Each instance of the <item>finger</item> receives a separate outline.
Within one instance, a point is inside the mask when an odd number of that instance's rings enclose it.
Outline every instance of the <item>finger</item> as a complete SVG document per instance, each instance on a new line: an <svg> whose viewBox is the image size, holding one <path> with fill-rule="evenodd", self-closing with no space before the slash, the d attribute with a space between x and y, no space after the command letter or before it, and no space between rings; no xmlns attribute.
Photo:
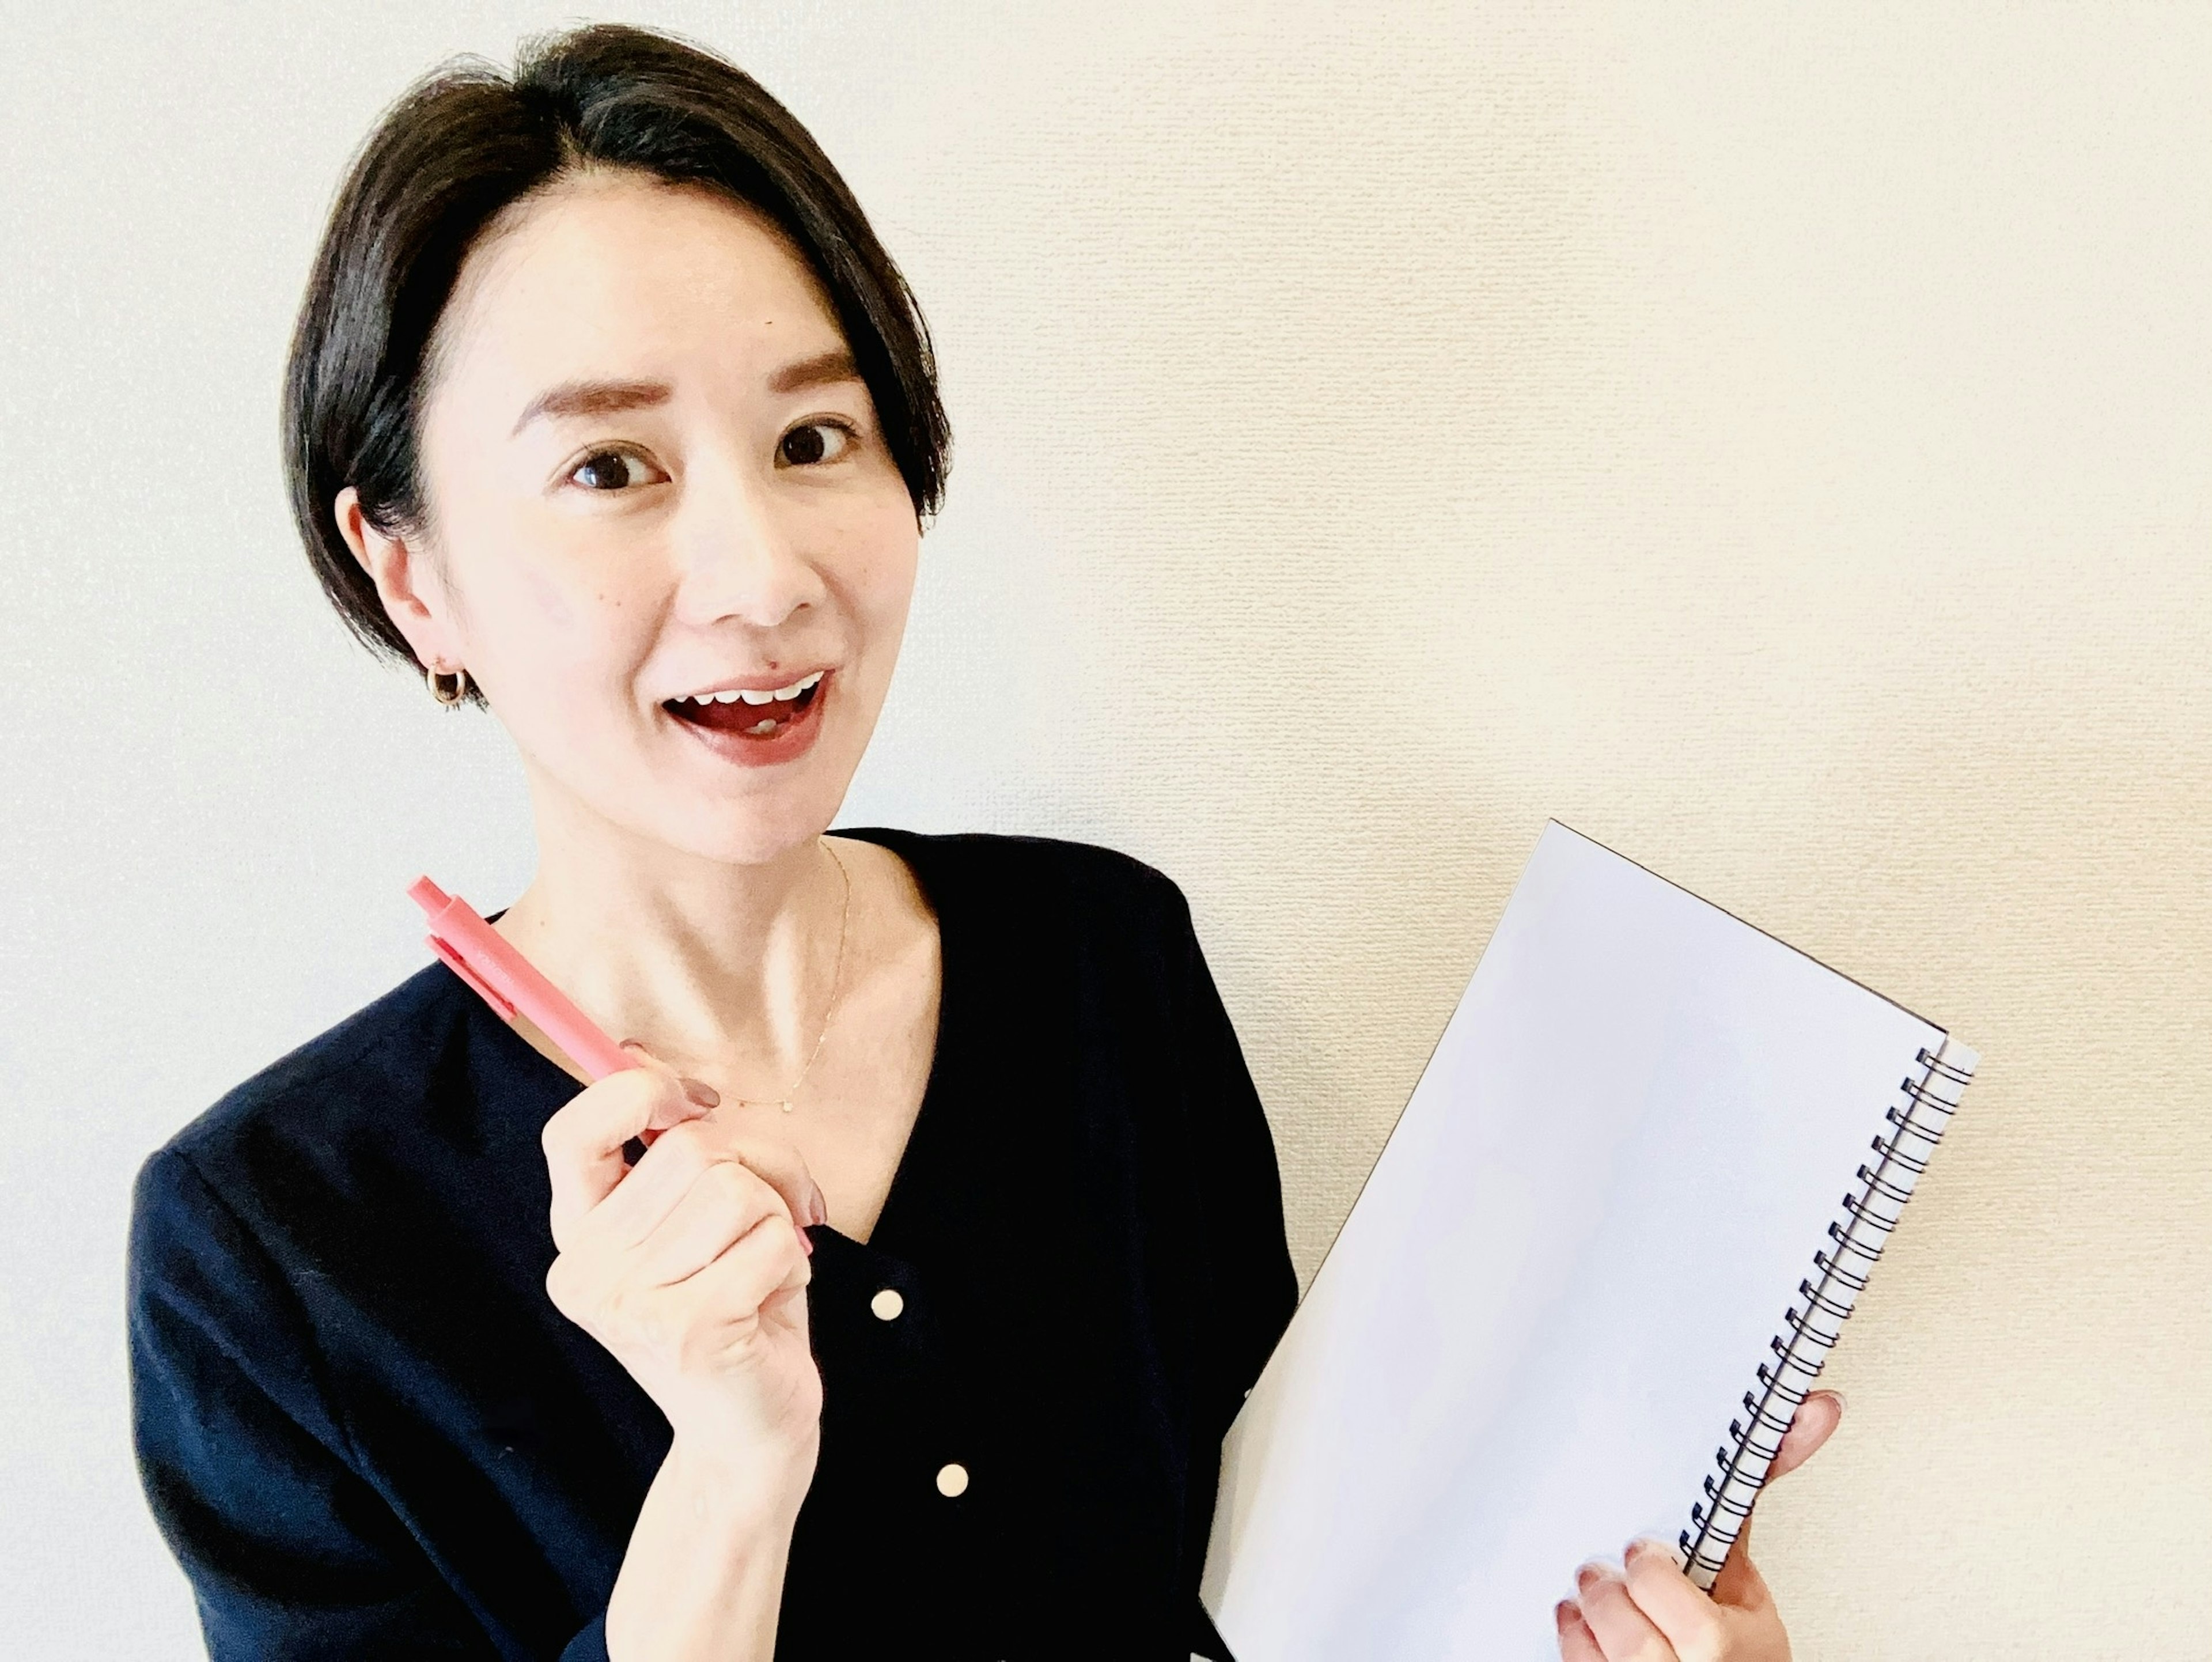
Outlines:
<svg viewBox="0 0 2212 1662"><path fill-rule="evenodd" d="M1606 1662L1605 1655L1576 1604L1571 1600L1562 1600L1554 1607L1562 1662Z"/></svg>
<svg viewBox="0 0 2212 1662"><path fill-rule="evenodd" d="M752 1172L777 1192L795 1222L803 1227L828 1221L826 1202L798 1149L781 1141L740 1134L710 1114L673 1128L645 1153L618 1193L608 1197L611 1220L620 1220L629 1241L641 1240L689 1188L705 1165L715 1160L732 1160ZM634 1197L629 1193L632 1183L643 1185Z"/></svg>
<svg viewBox="0 0 2212 1662"><path fill-rule="evenodd" d="M755 1174L733 1160L715 1160L703 1171L665 1219L635 1250L634 1274L647 1286L669 1286L696 1274L767 1219L789 1221L781 1196Z"/></svg>
<svg viewBox="0 0 2212 1662"><path fill-rule="evenodd" d="M623 1145L646 1130L672 1125L704 1112L686 1099L674 1075L665 1069L641 1068L623 1070L585 1088L549 1118L540 1135L552 1190L551 1215L556 1243L562 1240L564 1228L605 1198L623 1181L627 1169Z"/></svg>
<svg viewBox="0 0 2212 1662"><path fill-rule="evenodd" d="M1584 1619L1596 1639L1607 1662L1679 1662L1678 1655L1663 1634L1632 1599L1620 1574L1598 1564L1585 1565L1577 1575L1578 1602Z"/></svg>
<svg viewBox="0 0 2212 1662"><path fill-rule="evenodd" d="M686 1330L702 1334L706 1342L726 1349L744 1345L754 1336L763 1313L781 1313L804 1325L805 1300L787 1300L782 1296L803 1290L811 1279L809 1261L798 1245L798 1233L766 1219L708 1264L667 1292L678 1303Z"/></svg>
<svg viewBox="0 0 2212 1662"><path fill-rule="evenodd" d="M1680 1658L1719 1655L1726 1635L1723 1620L1714 1601L1695 1586L1676 1563L1671 1551L1661 1543L1640 1540L1631 1543L1624 1558L1624 1585L1635 1606L1656 1628Z"/></svg>
<svg viewBox="0 0 2212 1662"><path fill-rule="evenodd" d="M621 1040L618 1047L630 1053L643 1068L672 1077L688 1101L700 1111L709 1111L720 1105L720 1093L702 1081L677 1074L672 1067L647 1048L642 1041L632 1038ZM656 1122L645 1127L635 1135L640 1148L648 1148L667 1127Z"/></svg>
<svg viewBox="0 0 2212 1662"><path fill-rule="evenodd" d="M1823 1446L1840 1423L1844 1401L1839 1393L1829 1390L1810 1392L1799 1407L1771 1463L1765 1481L1771 1482L1801 1465Z"/></svg>
<svg viewBox="0 0 2212 1662"><path fill-rule="evenodd" d="M1773 1605L1771 1592L1748 1553L1752 1519L1746 1517L1714 1581L1711 1596L1716 1605L1754 1613L1763 1612Z"/></svg>
<svg viewBox="0 0 2212 1662"><path fill-rule="evenodd" d="M576 1248L625 1253L640 1246L670 1217L707 1171L714 1164L735 1164L722 1148L714 1129L703 1118L672 1127L640 1158L617 1188L573 1226L572 1242Z"/></svg>

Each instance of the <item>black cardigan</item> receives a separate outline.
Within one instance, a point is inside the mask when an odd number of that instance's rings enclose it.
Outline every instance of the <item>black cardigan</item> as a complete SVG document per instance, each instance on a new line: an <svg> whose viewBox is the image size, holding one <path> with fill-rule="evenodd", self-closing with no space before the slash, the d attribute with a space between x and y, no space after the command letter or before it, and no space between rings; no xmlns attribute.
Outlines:
<svg viewBox="0 0 2212 1662"><path fill-rule="evenodd" d="M870 1242L816 1228L808 1311L825 1397L819 1463L790 1550L777 1658L1175 1658L1219 1647L1196 1602L1224 1431L1288 1319L1296 1299L1268 1127L1176 886L1128 857L1068 842L866 830L909 863L940 922L944 989L933 1066L912 1136ZM215 1657L604 1657L604 1609L643 1496L671 1439L666 1420L615 1361L547 1300L549 1190L538 1129L578 1087L436 964L229 1093L147 1161L137 1186L127 1292L137 1455L154 1513L191 1581ZM939 1493L939 1470L957 1462L971 1479L957 1499ZM889 1320L870 1308L884 1288L903 1300Z"/></svg>

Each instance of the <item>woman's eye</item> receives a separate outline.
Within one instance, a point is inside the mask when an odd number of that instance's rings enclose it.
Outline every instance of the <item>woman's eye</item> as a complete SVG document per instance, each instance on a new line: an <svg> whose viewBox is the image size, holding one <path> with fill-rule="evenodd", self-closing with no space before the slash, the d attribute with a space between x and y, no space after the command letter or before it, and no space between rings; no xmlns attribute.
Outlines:
<svg viewBox="0 0 2212 1662"><path fill-rule="evenodd" d="M629 452L609 450L589 455L568 474L569 480L592 492L614 492L654 481L654 471L639 457Z"/></svg>
<svg viewBox="0 0 2212 1662"><path fill-rule="evenodd" d="M841 423L817 421L802 424L788 431L779 443L778 458L786 465L801 466L812 466L841 459L856 441L851 429Z"/></svg>

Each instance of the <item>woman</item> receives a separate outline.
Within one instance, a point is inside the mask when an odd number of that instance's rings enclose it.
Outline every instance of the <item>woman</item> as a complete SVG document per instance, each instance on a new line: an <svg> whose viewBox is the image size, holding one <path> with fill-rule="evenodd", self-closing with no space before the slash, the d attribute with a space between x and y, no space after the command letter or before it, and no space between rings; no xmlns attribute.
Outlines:
<svg viewBox="0 0 2212 1662"><path fill-rule="evenodd" d="M540 844L537 876L495 925L643 1064L584 1089L541 1034L506 1026L436 965L237 1089L147 1162L133 1221L131 1318L138 1447L149 1493L221 1656L1171 1658L1218 1647L1195 1600L1223 1434L1295 1301L1267 1127L1175 886L1133 860L1073 843L866 831L826 837L883 703L949 443L922 320L842 180L790 115L730 65L662 36L599 27L541 44L513 77L448 72L411 93L371 136L332 213L295 338L285 405L295 515L331 600L364 640L420 667L434 697L492 707L522 753ZM1560 1618L1566 1656L1771 1659L1787 1644L1746 1562L1708 1600L1659 1553L1593 1577ZM1791 1464L1833 1424L1823 1403L1793 1435Z"/></svg>

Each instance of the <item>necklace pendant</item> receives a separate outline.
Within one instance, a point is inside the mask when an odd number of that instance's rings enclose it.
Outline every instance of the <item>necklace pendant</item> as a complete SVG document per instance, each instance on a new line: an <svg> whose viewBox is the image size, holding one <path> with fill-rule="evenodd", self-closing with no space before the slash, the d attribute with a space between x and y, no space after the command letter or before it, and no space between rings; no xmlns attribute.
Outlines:
<svg viewBox="0 0 2212 1662"><path fill-rule="evenodd" d="M842 995L842 961L845 953L852 887L848 871L825 837L817 840L839 872L843 893L841 906L840 928L829 1001L814 1049L790 1087L792 1094L783 1099L736 1099L742 1107L776 1105L785 1115L793 1111L796 1091L804 1085L823 1048Z"/></svg>

